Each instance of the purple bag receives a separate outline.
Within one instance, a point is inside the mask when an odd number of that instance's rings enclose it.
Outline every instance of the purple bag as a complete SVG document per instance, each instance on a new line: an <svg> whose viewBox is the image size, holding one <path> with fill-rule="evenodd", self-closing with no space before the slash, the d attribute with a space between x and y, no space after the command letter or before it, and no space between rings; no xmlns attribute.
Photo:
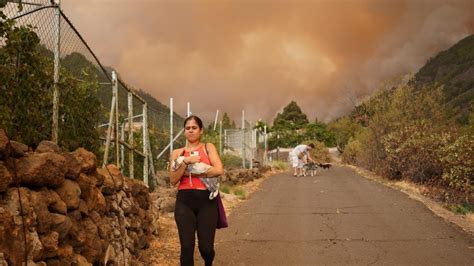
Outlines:
<svg viewBox="0 0 474 266"><path fill-rule="evenodd" d="M217 229L226 228L228 227L227 217L226 216L224 206L222 202L220 194L218 194L216 198L218 207L218 218L216 227Z"/></svg>

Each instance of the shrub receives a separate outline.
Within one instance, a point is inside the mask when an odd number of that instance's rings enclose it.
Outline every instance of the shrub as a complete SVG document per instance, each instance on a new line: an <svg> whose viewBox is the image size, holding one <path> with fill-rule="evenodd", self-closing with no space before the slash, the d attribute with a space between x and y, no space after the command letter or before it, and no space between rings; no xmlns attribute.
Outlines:
<svg viewBox="0 0 474 266"><path fill-rule="evenodd" d="M441 151L442 155L441 160L444 170L442 177L442 179L448 186L461 191L471 193L473 192L474 170L474 159L472 155L474 154L474 138L473 134L465 134L457 138L455 142L442 148Z"/></svg>
<svg viewBox="0 0 474 266"><path fill-rule="evenodd" d="M221 161L222 159L223 164L226 169L231 168L241 168L242 166L242 158L239 156L234 155L229 153L228 153L221 156Z"/></svg>
<svg viewBox="0 0 474 266"><path fill-rule="evenodd" d="M393 178L398 177L409 179L415 182L427 182L433 178L438 177L442 174L442 166L438 154L438 150L442 145L442 135L430 132L428 128L430 124L424 123L425 124L408 126L398 131L392 132L383 138L383 142L386 153L385 163L390 171L389 176ZM392 176L395 172L396 176Z"/></svg>
<svg viewBox="0 0 474 266"><path fill-rule="evenodd" d="M453 206L452 205L450 209L454 212L456 213L465 215L470 213L474 213L474 207L472 204L466 203L461 203L463 204L458 204Z"/></svg>
<svg viewBox="0 0 474 266"><path fill-rule="evenodd" d="M289 170L289 166L288 162L284 161L282 161L274 160L269 163L272 168L279 170L287 171Z"/></svg>
<svg viewBox="0 0 474 266"><path fill-rule="evenodd" d="M238 186L234 186L224 183L220 185L220 189L219 190L223 193L236 195L239 199L246 199L247 197L247 192L242 187Z"/></svg>
<svg viewBox="0 0 474 266"><path fill-rule="evenodd" d="M224 193L229 194L231 190L231 186L227 184L223 183L221 183L219 190Z"/></svg>
<svg viewBox="0 0 474 266"><path fill-rule="evenodd" d="M352 120L348 117L343 117L329 124L329 126L330 130L334 133L336 141L336 144L339 148L344 149L346 144L350 141L350 140L358 131L362 129L362 126L358 124Z"/></svg>
<svg viewBox="0 0 474 266"><path fill-rule="evenodd" d="M4 43L0 48L0 127L5 128L9 136L13 139L34 147L42 140L51 138L53 84L52 80L53 72L53 63L50 56L51 52L42 45L40 39L31 26L16 26L12 20L0 20L0 33ZM76 75L62 66L60 70L59 91L59 124L58 141L60 146L67 150L73 150L81 146L97 153L101 142L96 127L99 121L102 106L97 97L98 84L94 72L87 69L79 68Z"/></svg>
<svg viewBox="0 0 474 266"><path fill-rule="evenodd" d="M306 143L313 143L315 146L315 148L310 151L310 154L313 159L318 162L329 162L331 161L328 149L327 148L324 143L317 141L314 141Z"/></svg>
<svg viewBox="0 0 474 266"><path fill-rule="evenodd" d="M358 155L360 154L361 150L361 144L357 139L351 138L345 146L344 150L342 154L342 161L345 163L352 164L356 164Z"/></svg>
<svg viewBox="0 0 474 266"><path fill-rule="evenodd" d="M242 188L238 186L236 186L235 188L234 186L232 193L235 195L240 199L242 199L242 200L247 198L247 194L245 190Z"/></svg>

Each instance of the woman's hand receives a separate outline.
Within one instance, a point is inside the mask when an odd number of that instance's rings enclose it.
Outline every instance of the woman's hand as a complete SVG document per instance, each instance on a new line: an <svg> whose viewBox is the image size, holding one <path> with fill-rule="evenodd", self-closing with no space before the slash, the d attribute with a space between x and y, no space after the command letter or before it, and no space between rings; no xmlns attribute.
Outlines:
<svg viewBox="0 0 474 266"><path fill-rule="evenodd" d="M188 156L190 157L186 157L184 160L185 163L188 164L193 164L199 162L200 162L200 158L202 157L198 156Z"/></svg>

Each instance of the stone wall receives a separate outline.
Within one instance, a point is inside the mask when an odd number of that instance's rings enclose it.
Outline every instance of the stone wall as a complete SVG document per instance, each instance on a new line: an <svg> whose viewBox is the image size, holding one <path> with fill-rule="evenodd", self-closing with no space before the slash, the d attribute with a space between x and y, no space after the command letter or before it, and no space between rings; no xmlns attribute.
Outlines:
<svg viewBox="0 0 474 266"><path fill-rule="evenodd" d="M94 154L84 149L80 148L73 152L63 152L52 142L44 141L33 151L23 144L9 140L4 131L0 129L0 264L21 265L27 259L30 265L84 265L95 264L100 265L110 263L123 265L138 264L137 257L140 250L147 247L152 236L157 233L158 212L151 209L149 190L142 182L124 177L115 165L109 165L104 169L96 169L97 160Z"/></svg>

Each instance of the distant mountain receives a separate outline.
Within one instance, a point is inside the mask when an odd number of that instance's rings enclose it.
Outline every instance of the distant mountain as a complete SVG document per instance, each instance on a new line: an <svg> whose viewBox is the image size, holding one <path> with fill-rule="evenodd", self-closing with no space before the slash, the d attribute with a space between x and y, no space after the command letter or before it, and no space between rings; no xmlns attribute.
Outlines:
<svg viewBox="0 0 474 266"><path fill-rule="evenodd" d="M169 128L170 117L169 115L170 111L169 107L163 104L151 95L141 90L134 91L147 102L148 106L148 113L150 124L156 127L161 128L165 128L163 127ZM183 117L174 112L173 119L174 127L178 128L182 128L184 121Z"/></svg>
<svg viewBox="0 0 474 266"><path fill-rule="evenodd" d="M453 115L459 122L464 123L468 121L469 114L473 112L474 86L474 35L470 35L446 50L441 52L434 57L429 59L427 63L418 71L411 82L415 87L419 88L425 85L443 85L447 106L451 108Z"/></svg>
<svg viewBox="0 0 474 266"><path fill-rule="evenodd" d="M112 98L112 87L109 78L114 69L108 66L104 66L107 76L98 65L91 62L82 54L74 52L67 55L61 59L61 66L66 69L74 76L80 80L88 77L96 80L100 84L97 93L99 100L104 105L104 114L101 123L107 123L109 118L108 115ZM151 95L139 89L137 89L121 80L118 87L118 106L120 115L124 118L127 116L128 108L128 94L125 86L133 89L133 91L146 101L148 105L149 126L166 130L169 126L170 122L169 115L169 107L161 103ZM174 112L174 126L181 129L184 118ZM133 100L133 107L134 115L141 114L142 106L138 100ZM41 52L47 57L52 58L52 52L45 48L41 47Z"/></svg>

